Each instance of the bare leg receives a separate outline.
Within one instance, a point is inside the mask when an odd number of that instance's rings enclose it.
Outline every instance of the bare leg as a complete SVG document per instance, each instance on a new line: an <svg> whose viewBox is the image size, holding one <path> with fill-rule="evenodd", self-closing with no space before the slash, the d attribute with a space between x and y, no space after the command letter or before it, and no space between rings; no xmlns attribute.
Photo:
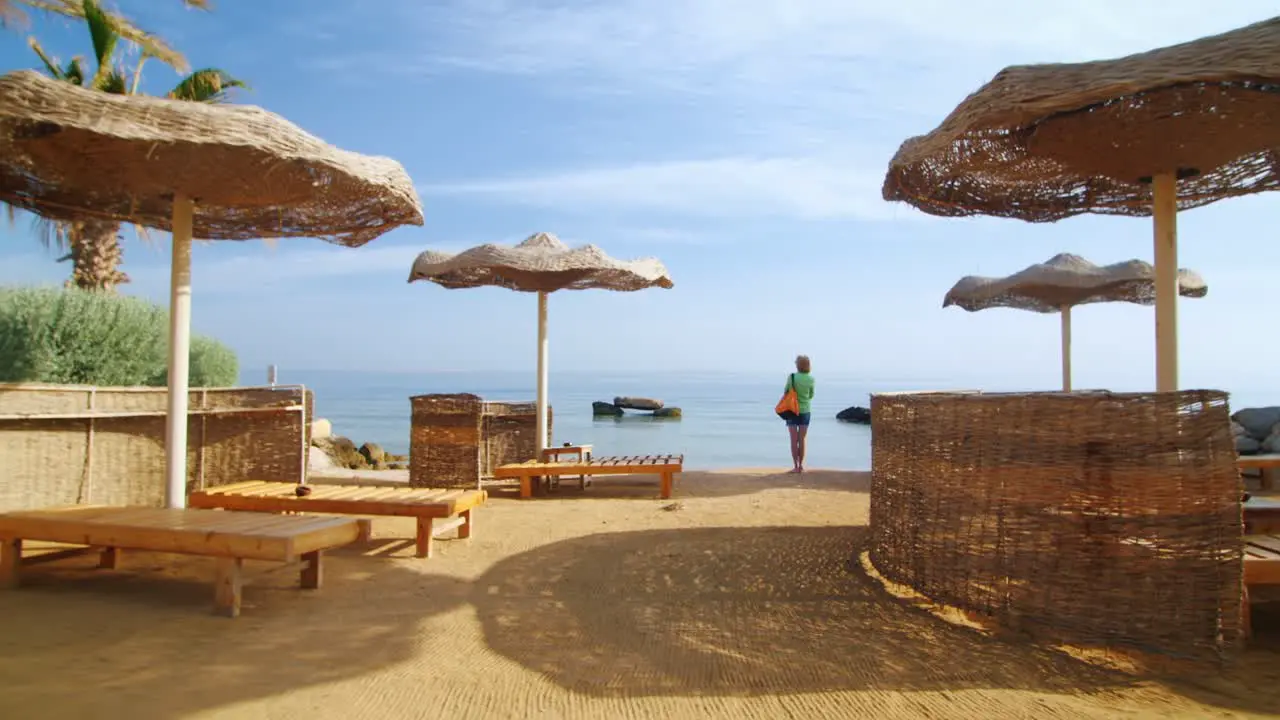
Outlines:
<svg viewBox="0 0 1280 720"><path fill-rule="evenodd" d="M801 426L793 429L797 431L797 447L796 451L797 461L797 469L803 473L804 460L806 450L807 426Z"/></svg>
<svg viewBox="0 0 1280 720"><path fill-rule="evenodd" d="M789 435L791 456L793 463L792 471L795 472L799 471L801 464L799 438L799 433L800 427L789 425L787 427Z"/></svg>

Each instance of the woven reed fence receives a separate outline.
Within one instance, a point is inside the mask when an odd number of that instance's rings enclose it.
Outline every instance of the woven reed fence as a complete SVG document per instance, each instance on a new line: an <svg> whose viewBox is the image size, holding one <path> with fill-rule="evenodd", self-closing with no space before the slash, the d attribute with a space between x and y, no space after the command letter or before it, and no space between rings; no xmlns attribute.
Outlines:
<svg viewBox="0 0 1280 720"><path fill-rule="evenodd" d="M0 384L0 512L78 503L147 505L158 506L164 503L164 437L167 389L13 384ZM312 404L311 393L301 386L191 390L188 432L188 490L210 487L251 479L297 481L304 471Z"/></svg>
<svg viewBox="0 0 1280 720"><path fill-rule="evenodd" d="M534 458L536 453L536 407L534 403L487 401L474 394L434 394L411 397L410 484L417 487L479 488L483 477L490 477L492 468L505 463L520 462ZM548 429L552 428L552 412L548 407Z"/></svg>
<svg viewBox="0 0 1280 720"><path fill-rule="evenodd" d="M1225 392L1185 391L1166 393L912 393L875 395L872 399L871 555L878 572L941 603L989 616L1003 626L1042 641L1089 647L1123 647L1192 662L1222 662L1239 643L1242 593L1242 498Z"/></svg>

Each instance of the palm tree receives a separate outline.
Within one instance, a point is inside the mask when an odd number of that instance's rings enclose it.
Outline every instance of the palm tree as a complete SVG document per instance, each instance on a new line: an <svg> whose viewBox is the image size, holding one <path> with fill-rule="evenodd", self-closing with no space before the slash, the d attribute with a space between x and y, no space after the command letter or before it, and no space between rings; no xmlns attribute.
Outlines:
<svg viewBox="0 0 1280 720"><path fill-rule="evenodd" d="M25 27L28 19L23 7L71 18L86 19L83 4L78 0L0 0L0 28L10 26ZM167 45L162 39L139 28L122 15L110 13L118 34L151 56L159 59L179 72L187 72L186 59ZM208 11L212 9L211 0L181 0L186 7Z"/></svg>
<svg viewBox="0 0 1280 720"><path fill-rule="evenodd" d="M95 65L91 72L85 67L82 58L74 57L63 66L55 59L48 56L34 37L29 39L29 45L42 62L46 71L54 78L102 92L129 95L138 94L143 64L151 57L159 57L144 47L131 75L115 55L120 41L125 38L116 17L104 11L96 0L79 0L80 11L90 35ZM64 248L68 253L60 261L70 261L74 268L69 284L82 289L112 291L120 284L128 282L128 276L121 271L122 253L119 234L121 222L93 219L69 222L38 219L35 227L46 246ZM228 101L231 89L248 87L222 69L206 68L191 72L165 95L172 99L197 102L217 103Z"/></svg>

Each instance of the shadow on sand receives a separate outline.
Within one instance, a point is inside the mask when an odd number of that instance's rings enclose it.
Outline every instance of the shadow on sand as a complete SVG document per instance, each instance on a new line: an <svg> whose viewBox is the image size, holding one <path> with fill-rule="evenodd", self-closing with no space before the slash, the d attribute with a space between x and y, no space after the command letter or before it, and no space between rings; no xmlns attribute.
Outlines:
<svg viewBox="0 0 1280 720"><path fill-rule="evenodd" d="M118 572L94 570L92 561L80 559L43 565L29 572L23 588L0 593L0 679L0 718L32 717L32 708L41 708L40 717L128 717L140 720L179 718L201 711L363 675L409 658L417 645L422 619L463 603L471 584L445 576L420 574L388 562L356 556L352 547L329 559L324 587L316 592L299 590L296 569L265 563L249 563L244 613L235 620L212 616L212 560L147 554L130 555L128 569Z"/></svg>
<svg viewBox="0 0 1280 720"><path fill-rule="evenodd" d="M1123 676L1028 645L1011 645L948 624L896 601L853 564L866 539L865 527L819 528L774 527L689 529L601 534L557 543L502 561L477 581L472 595L490 647L566 688L597 696L676 695L748 695L853 690L956 690L968 688L1004 688L1076 693L1125 683Z"/></svg>

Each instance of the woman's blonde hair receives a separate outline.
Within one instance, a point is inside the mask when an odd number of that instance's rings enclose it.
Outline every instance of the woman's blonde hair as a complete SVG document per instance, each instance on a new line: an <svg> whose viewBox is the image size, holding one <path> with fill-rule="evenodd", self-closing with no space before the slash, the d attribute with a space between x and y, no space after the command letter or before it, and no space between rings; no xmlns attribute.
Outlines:
<svg viewBox="0 0 1280 720"><path fill-rule="evenodd" d="M798 355L795 360L795 365L798 372L806 373L810 372L811 367L810 358L806 355Z"/></svg>

